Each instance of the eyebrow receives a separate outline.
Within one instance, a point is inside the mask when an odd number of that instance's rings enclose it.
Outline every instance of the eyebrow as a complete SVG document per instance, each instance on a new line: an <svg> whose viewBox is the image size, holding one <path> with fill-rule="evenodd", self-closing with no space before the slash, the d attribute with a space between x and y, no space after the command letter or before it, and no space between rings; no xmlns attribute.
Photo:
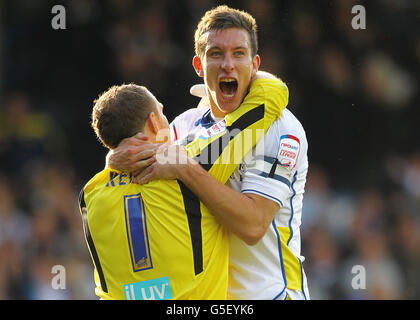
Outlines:
<svg viewBox="0 0 420 320"><path fill-rule="evenodd" d="M243 46L238 46L232 49L234 50L243 49L247 50L250 48ZM211 47L206 51L215 50L223 50L218 46L213 46L215 47Z"/></svg>

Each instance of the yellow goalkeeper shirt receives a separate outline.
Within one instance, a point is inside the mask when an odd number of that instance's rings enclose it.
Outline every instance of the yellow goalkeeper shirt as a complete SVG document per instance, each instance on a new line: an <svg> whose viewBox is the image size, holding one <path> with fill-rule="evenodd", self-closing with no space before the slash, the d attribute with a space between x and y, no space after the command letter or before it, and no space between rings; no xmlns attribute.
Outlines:
<svg viewBox="0 0 420 320"><path fill-rule="evenodd" d="M112 169L105 169L94 176L84 187L79 196L79 203L86 241L94 264L95 294L104 299L156 300L161 299L226 299L228 278L228 238L226 229L222 227L199 200L180 180L161 180L142 185L133 184L131 176ZM257 79L252 84L250 91L239 108L217 123L186 147L188 154L196 160L215 178L224 184L247 152L251 150L266 132L273 121L279 118L288 101L288 90L285 84L279 80L267 79Z"/></svg>

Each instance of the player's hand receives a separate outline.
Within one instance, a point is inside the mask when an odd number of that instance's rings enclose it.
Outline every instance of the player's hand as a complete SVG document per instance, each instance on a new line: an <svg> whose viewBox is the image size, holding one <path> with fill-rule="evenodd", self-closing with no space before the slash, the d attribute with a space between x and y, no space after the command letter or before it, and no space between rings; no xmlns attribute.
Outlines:
<svg viewBox="0 0 420 320"><path fill-rule="evenodd" d="M134 182L140 184L145 184L151 181L156 180L165 180L178 179L180 175L180 170L182 170L191 163L194 163L194 160L190 158L185 150L182 146L176 145L171 145L166 148L160 147L155 157L156 161L145 169L140 174L135 176L133 179Z"/></svg>
<svg viewBox="0 0 420 320"><path fill-rule="evenodd" d="M206 87L206 85L204 84L194 84L190 89L190 94L197 97L202 98L207 96Z"/></svg>
<svg viewBox="0 0 420 320"><path fill-rule="evenodd" d="M139 133L134 136L122 140L117 148L113 149L107 156L107 166L125 172L130 172L134 175L137 175L150 165L155 162L155 155L158 149L163 144L154 144L149 141L147 136L143 133Z"/></svg>
<svg viewBox="0 0 420 320"><path fill-rule="evenodd" d="M205 109L210 107L210 102L207 96L206 85L204 84L195 84L197 85L193 85L190 89L190 94L197 97L201 98L199 103L197 106L197 108L201 109L199 108Z"/></svg>

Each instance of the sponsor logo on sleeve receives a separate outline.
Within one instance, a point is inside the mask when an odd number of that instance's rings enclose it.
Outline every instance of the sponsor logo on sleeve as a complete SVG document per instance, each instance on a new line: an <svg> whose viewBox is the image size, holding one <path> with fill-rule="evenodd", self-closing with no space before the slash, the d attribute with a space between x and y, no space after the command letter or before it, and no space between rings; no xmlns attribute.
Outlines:
<svg viewBox="0 0 420 320"><path fill-rule="evenodd" d="M278 160L280 165L290 170L292 170L296 165L297 160L300 150L300 142L298 138L292 135L283 135L280 139L280 148L278 156Z"/></svg>

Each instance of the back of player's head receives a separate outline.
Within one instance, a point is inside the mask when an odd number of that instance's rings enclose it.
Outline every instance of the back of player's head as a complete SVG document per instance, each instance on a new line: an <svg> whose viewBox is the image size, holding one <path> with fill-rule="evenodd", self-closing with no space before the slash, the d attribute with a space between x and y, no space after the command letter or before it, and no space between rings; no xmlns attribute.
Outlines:
<svg viewBox="0 0 420 320"><path fill-rule="evenodd" d="M94 102L91 125L100 141L107 147L111 149L116 148L122 139L133 136L138 132L142 130L150 113L156 110L156 105L154 101L153 96L144 86L140 86L133 84L126 84L128 85L113 86L99 96Z"/></svg>
<svg viewBox="0 0 420 320"><path fill-rule="evenodd" d="M231 8L225 5L221 5L206 12L199 22L195 32L195 52L198 57L202 58L207 40L206 34L210 31L215 30L222 30L230 28L235 28L244 29L249 33L251 44L251 52L252 56L256 55L258 50L257 27L255 19L247 12Z"/></svg>

